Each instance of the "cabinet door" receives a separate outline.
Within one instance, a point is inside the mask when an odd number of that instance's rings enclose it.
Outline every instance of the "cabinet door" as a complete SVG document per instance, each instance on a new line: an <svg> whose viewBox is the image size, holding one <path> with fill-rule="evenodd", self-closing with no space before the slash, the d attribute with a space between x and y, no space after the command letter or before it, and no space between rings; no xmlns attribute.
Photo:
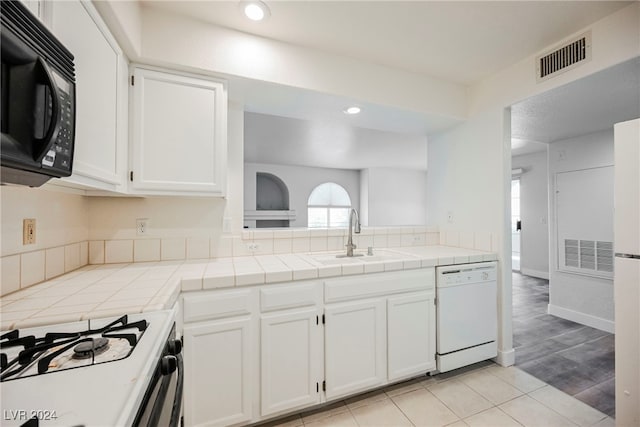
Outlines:
<svg viewBox="0 0 640 427"><path fill-rule="evenodd" d="M97 12L90 2L76 0L54 2L52 9L52 22L53 32L73 54L76 71L76 123L73 168L73 175L63 181L85 185L95 188L113 190L124 183L126 172L126 162L127 136L126 129L127 87L126 89L127 67L121 51Z"/></svg>
<svg viewBox="0 0 640 427"><path fill-rule="evenodd" d="M244 318L185 325L183 334L184 338L184 363L185 371L184 394L184 414L185 424L189 426L224 426L249 421L252 416L252 374L251 355L254 350L251 346L251 321L249 317Z"/></svg>
<svg viewBox="0 0 640 427"><path fill-rule="evenodd" d="M134 192L153 194L183 194L224 195L226 188L226 115L227 106L225 85L220 82L140 68L134 68L132 139L132 188Z"/></svg>
<svg viewBox="0 0 640 427"><path fill-rule="evenodd" d="M359 391L384 383L386 379L386 349L385 306L384 299L370 301L328 305L325 310L325 363L326 395L327 399L350 394Z"/></svg>
<svg viewBox="0 0 640 427"><path fill-rule="evenodd" d="M388 377L390 381L412 376L419 373L423 373L436 369L435 356L435 348L436 340L434 292L421 292L408 295L389 298L387 303L388 363Z"/></svg>
<svg viewBox="0 0 640 427"><path fill-rule="evenodd" d="M315 307L306 309L263 315L261 319L261 415L266 416L298 407L319 403L320 399L319 386L322 381L322 327L318 324L319 312Z"/></svg>

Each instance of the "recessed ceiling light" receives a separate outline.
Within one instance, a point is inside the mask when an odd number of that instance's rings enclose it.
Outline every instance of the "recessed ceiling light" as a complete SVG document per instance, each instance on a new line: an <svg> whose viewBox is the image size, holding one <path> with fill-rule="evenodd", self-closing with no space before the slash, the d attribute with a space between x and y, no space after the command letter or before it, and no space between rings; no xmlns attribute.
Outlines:
<svg viewBox="0 0 640 427"><path fill-rule="evenodd" d="M264 2L257 0L250 1L242 1L240 4L244 14L248 18L254 21L262 21L270 16L270 11L268 7Z"/></svg>
<svg viewBox="0 0 640 427"><path fill-rule="evenodd" d="M346 114L352 115L357 114L361 112L361 110L359 107L355 106L352 106L345 109L344 112Z"/></svg>

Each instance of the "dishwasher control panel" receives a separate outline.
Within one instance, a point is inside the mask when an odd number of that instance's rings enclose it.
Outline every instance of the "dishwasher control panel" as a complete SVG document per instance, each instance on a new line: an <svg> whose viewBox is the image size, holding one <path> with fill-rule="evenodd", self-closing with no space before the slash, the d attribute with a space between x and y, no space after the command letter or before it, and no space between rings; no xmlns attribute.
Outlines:
<svg viewBox="0 0 640 427"><path fill-rule="evenodd" d="M485 263L467 264L443 267L439 267L437 270L437 285L442 286L449 286L463 284L477 283L497 280L497 270L495 261Z"/></svg>

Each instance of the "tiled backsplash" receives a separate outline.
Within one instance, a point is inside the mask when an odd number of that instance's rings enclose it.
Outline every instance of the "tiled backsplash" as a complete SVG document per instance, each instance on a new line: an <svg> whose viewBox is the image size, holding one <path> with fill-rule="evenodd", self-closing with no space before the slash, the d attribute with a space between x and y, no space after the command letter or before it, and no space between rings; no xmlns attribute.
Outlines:
<svg viewBox="0 0 640 427"><path fill-rule="evenodd" d="M26 287L54 278L88 264L89 255L88 241L76 243L12 255L1 257L1 295L5 295Z"/></svg>
<svg viewBox="0 0 640 427"><path fill-rule="evenodd" d="M98 240L86 241L2 257L2 279L1 294L5 295L15 291L69 272L87 264L104 264L212 258L343 250L347 240L347 229L266 229L262 230L243 230L241 236L225 235L218 238L207 238L187 237ZM481 232L439 231L433 227L367 227L359 234L354 234L353 239L359 250L365 250L370 246L376 248L443 245L496 252L498 248L498 239L495 233Z"/></svg>
<svg viewBox="0 0 640 427"><path fill-rule="evenodd" d="M89 264L172 260L218 258L223 257L313 252L320 251L338 251L343 250L347 241L347 229L298 229L280 230L267 229L263 230L244 230L240 236L225 235L219 238L160 238L105 240L89 241ZM441 241L437 229L425 227L373 227L362 229L362 233L353 235L353 239L358 248L365 250L369 247L391 247L437 245Z"/></svg>

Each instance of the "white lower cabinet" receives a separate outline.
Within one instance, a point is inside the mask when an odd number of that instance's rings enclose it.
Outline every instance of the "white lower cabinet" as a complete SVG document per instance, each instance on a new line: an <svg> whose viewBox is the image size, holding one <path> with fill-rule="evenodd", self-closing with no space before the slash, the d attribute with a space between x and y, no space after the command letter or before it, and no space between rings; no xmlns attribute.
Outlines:
<svg viewBox="0 0 640 427"><path fill-rule="evenodd" d="M316 307L297 310L289 310L283 313L268 314L261 316L261 415L266 416L297 408L314 405L320 402L320 384L322 380L322 329L319 321L320 313Z"/></svg>
<svg viewBox="0 0 640 427"><path fill-rule="evenodd" d="M435 350L436 335L434 291L391 297L387 301L387 328L388 380L392 381L410 377L414 375L436 369Z"/></svg>
<svg viewBox="0 0 640 427"><path fill-rule="evenodd" d="M386 379L386 358L385 303L383 299L363 302L352 302L325 306L325 313L326 320L325 329L325 362L326 396L329 399L350 394L383 384Z"/></svg>
<svg viewBox="0 0 640 427"><path fill-rule="evenodd" d="M251 356L254 351L250 317L243 317L198 323L184 326L184 365L185 377L184 400L184 421L187 426L225 426L249 422L252 418L252 405L254 381Z"/></svg>
<svg viewBox="0 0 640 427"><path fill-rule="evenodd" d="M435 274L433 268L422 269L220 290L183 293L185 382L184 397L184 420L186 426L234 426L259 422L435 370Z"/></svg>

